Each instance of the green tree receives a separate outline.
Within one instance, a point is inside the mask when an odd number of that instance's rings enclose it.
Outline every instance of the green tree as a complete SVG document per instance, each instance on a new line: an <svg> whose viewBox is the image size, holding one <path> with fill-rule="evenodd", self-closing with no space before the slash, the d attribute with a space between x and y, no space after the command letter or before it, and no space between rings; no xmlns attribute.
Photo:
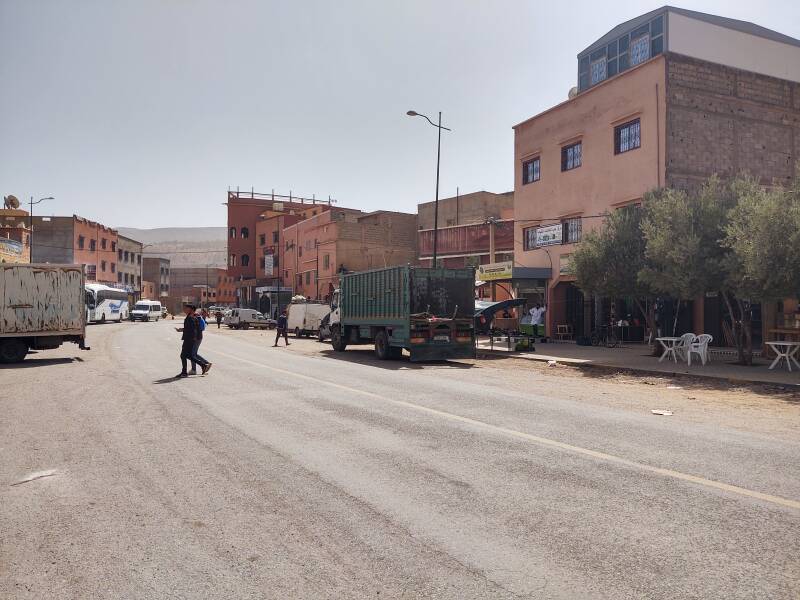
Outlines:
<svg viewBox="0 0 800 600"><path fill-rule="evenodd" d="M729 214L721 244L727 251L725 270L727 276L726 287L731 293L725 297L734 327L734 336L744 338L744 356L740 355L748 365L752 360L752 334L749 305L751 301L774 301L800 294L800 167L792 185L788 189L781 186L769 188L763 186L754 177L739 176L730 185L735 204Z"/></svg>
<svg viewBox="0 0 800 600"><path fill-rule="evenodd" d="M606 218L602 228L587 234L571 257L571 271L576 276L577 284L584 292L610 298L631 297L645 318L649 329L654 332L654 315L641 301L645 298L652 297L652 291L649 285L639 277L639 272L645 268L645 243L641 226L643 212L641 208L632 206L616 210Z"/></svg>

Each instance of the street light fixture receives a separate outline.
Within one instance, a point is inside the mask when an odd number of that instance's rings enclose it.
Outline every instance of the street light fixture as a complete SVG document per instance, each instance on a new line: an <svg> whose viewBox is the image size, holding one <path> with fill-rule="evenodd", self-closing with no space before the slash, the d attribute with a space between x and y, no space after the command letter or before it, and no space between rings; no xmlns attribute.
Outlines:
<svg viewBox="0 0 800 600"><path fill-rule="evenodd" d="M30 208L29 212L30 228L29 238L30 254L30 259L33 263L33 206L38 204L46 200L54 200L54 197L44 197L34 202L32 195L29 202Z"/></svg>
<svg viewBox="0 0 800 600"><path fill-rule="evenodd" d="M434 228L433 259L432 265L435 269L437 265L438 235L438 212L439 190L440 157L441 137L441 130L451 131L451 129L442 126L441 121L441 110L438 114L438 124L433 122L430 118L423 114L417 112L413 110L409 110L406 114L412 117L418 116L426 119L432 126L437 128L438 137L437 144L436 188L435 203Z"/></svg>

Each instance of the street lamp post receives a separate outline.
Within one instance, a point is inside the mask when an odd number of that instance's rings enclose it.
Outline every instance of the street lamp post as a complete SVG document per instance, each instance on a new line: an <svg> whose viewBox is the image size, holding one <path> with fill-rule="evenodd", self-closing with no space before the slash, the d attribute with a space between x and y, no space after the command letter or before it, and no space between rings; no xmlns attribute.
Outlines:
<svg viewBox="0 0 800 600"><path fill-rule="evenodd" d="M451 129L442 126L441 121L441 110L438 114L438 124L433 122L430 118L425 115L412 110L407 111L407 116L419 116L424 118L433 126L437 128L438 137L437 142L436 188L435 199L434 231L433 252L433 261L432 265L435 269L437 265L438 235L438 212L439 190L440 159L441 133L442 130L451 131Z"/></svg>
<svg viewBox="0 0 800 600"><path fill-rule="evenodd" d="M30 253L30 261L33 262L33 206L42 202L46 200L54 200L54 197L44 197L34 202L32 195L29 203L30 207L29 213L30 227L29 239Z"/></svg>

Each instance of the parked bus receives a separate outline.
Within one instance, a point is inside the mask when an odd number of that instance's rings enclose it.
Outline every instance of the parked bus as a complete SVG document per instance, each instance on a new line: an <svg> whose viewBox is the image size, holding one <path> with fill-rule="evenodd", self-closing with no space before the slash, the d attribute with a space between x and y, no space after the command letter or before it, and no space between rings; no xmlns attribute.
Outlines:
<svg viewBox="0 0 800 600"><path fill-rule="evenodd" d="M102 284L91 283L85 285L85 289L87 316L87 322L121 321L128 318L129 310L128 294L126 291L110 287Z"/></svg>

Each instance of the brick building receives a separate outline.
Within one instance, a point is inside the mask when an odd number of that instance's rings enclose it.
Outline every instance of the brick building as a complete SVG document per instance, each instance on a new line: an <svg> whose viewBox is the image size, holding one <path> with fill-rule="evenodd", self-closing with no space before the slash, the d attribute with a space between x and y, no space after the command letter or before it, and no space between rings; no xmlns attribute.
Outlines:
<svg viewBox="0 0 800 600"><path fill-rule="evenodd" d="M319 213L284 229L283 264L283 286L293 288L294 293L317 299L327 299L338 285L341 272L356 271L413 263L416 258L416 215L387 211L378 211L367 213L351 209L334 208Z"/></svg>
<svg viewBox="0 0 800 600"><path fill-rule="evenodd" d="M72 264L85 264L86 281L94 281L111 285L117 285L117 254L118 234L116 230L102 224L74 215L69 217L61 217L33 216L32 248L31 249L32 262Z"/></svg>
<svg viewBox="0 0 800 600"><path fill-rule="evenodd" d="M477 268L491 263L514 262L514 247L513 192L498 194L485 191L481 191L439 200L439 225L437 237L437 261L439 265L450 268L471 267ZM435 202L418 204L418 237L419 265L431 266L434 241L434 221ZM479 282L477 294L480 298L502 300L511 297L521 281L512 282L509 275L508 281L488 283Z"/></svg>
<svg viewBox="0 0 800 600"><path fill-rule="evenodd" d="M30 240L29 215L27 211L16 209L0 209L0 263L29 263L31 258L30 247Z"/></svg>
<svg viewBox="0 0 800 600"><path fill-rule="evenodd" d="M170 292L164 302L172 314L180 313L182 302L192 302L204 306L213 305L234 305L236 301L235 290L233 279L225 269L209 267L173 267L170 271Z"/></svg>
<svg viewBox="0 0 800 600"><path fill-rule="evenodd" d="M143 257L142 266L142 279L154 283L158 297L153 299L165 298L170 295L170 260L162 257Z"/></svg>
<svg viewBox="0 0 800 600"><path fill-rule="evenodd" d="M744 168L767 183L790 180L800 147L800 41L753 24L666 6L619 25L578 55L578 86L567 101L515 126L515 239L517 263L547 271L547 325L551 332L557 324L570 324L576 333L587 333L597 319L598 304L584 297L568 274L569 256L585 231L601 226L603 213L639 203L646 191L663 186L689 188L715 173L730 177ZM709 332L721 341L719 299L696 299L678 315L682 329Z"/></svg>
<svg viewBox="0 0 800 600"><path fill-rule="evenodd" d="M313 211L325 206L330 206L330 202L276 194L244 193L229 191L227 197L227 218L228 226L227 245L228 249L227 258L228 273L237 281L256 279L260 279L256 229L259 222L264 219L265 212L270 211L277 213L289 213L311 207Z"/></svg>

